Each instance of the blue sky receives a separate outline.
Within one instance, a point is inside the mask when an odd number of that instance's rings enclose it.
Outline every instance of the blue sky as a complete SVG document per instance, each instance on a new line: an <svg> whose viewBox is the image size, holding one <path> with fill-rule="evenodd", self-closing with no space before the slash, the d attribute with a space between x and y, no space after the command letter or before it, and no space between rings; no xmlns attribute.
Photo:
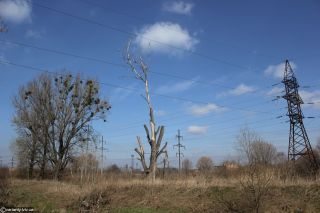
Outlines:
<svg viewBox="0 0 320 213"><path fill-rule="evenodd" d="M55 1L43 0L1 0L0 5L0 15L8 26L8 32L0 34L1 103L0 108L0 154L4 163L8 163L12 155L9 148L10 143L16 136L11 120L14 113L11 100L21 86L40 74L38 70L26 69L20 66L29 66L53 72L62 72L81 73L85 77L92 77L102 83L101 88L103 96L109 100L113 106L106 123L100 122L93 123L97 131L106 138L109 151L105 160L108 165L115 162L122 165L131 163L130 157L136 144L136 135L144 136L143 124L148 121L146 104L141 96L143 92L143 86L124 65L123 50L128 40L132 40L137 53L141 54L149 66L152 100L156 113L157 124L166 126L165 139L169 144L168 148L171 165L176 165L177 161L173 145L177 143L175 136L179 128L184 138L182 142L186 147L183 155L195 162L198 157L205 155L210 156L217 163L229 158L236 159L235 138L241 127L248 126L269 142L275 145L280 151L287 152L289 125L286 118L278 119L275 117L286 114L285 101L270 101L283 90L283 85L271 86L281 81L284 59L290 59L300 83L311 88L301 88L302 98L307 102L320 102L320 81L318 77L320 25L320 3L316 1L184 1L176 0L158 1L136 0L132 1L72 0ZM305 116L315 116L315 119L306 119L305 123L312 145L319 139L320 103L303 107ZM8 61L17 65L7 64ZM88 56L91 60L82 58Z"/></svg>

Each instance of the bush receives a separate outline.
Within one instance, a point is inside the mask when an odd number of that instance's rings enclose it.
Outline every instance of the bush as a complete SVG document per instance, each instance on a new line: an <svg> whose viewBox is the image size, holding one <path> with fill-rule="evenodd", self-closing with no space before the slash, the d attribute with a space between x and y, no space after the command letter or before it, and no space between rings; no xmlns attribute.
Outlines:
<svg viewBox="0 0 320 213"><path fill-rule="evenodd" d="M10 188L9 173L9 169L7 168L0 168L0 206L3 206L8 205L8 197L10 193L9 186Z"/></svg>
<svg viewBox="0 0 320 213"><path fill-rule="evenodd" d="M79 207L78 211L81 212L85 213L86 212L102 212L102 207L107 205L110 204L111 201L108 195L107 194L100 191L94 191L92 192L86 196L80 199L78 203Z"/></svg>

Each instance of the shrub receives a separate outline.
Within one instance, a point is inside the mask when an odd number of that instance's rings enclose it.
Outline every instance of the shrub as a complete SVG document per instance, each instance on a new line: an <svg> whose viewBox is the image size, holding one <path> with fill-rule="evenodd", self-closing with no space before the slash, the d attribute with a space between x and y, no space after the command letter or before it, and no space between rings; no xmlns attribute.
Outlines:
<svg viewBox="0 0 320 213"><path fill-rule="evenodd" d="M10 193L9 186L10 188L9 173L9 169L7 168L0 168L0 206L3 206L8 205L8 197Z"/></svg>

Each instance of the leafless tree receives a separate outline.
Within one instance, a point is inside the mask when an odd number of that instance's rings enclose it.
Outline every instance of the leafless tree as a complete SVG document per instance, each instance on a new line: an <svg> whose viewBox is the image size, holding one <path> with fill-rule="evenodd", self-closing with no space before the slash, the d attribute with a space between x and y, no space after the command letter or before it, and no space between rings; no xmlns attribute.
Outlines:
<svg viewBox="0 0 320 213"><path fill-rule="evenodd" d="M71 170L76 172L80 171L81 184L83 180L83 175L86 175L85 178L88 180L92 179L90 178L91 176L93 181L94 177L98 170L99 162L96 158L96 156L91 153L86 153L88 154L83 154L72 159L72 163ZM88 171L85 174L84 173L84 171Z"/></svg>
<svg viewBox="0 0 320 213"><path fill-rule="evenodd" d="M242 198L246 201L243 203L246 203L245 207L247 207L250 212L255 212L257 213L262 212L263 205L266 198L266 197L270 191L271 186L270 186L272 178L272 173L267 170L259 165L249 165L245 170L243 175L241 176L240 181L242 196Z"/></svg>
<svg viewBox="0 0 320 213"><path fill-rule="evenodd" d="M72 158L73 152L81 139L86 127L92 119L105 119L106 113L111 107L108 102L100 99L99 87L98 83L92 80L82 81L78 75L75 79L72 75L63 75L54 78L44 74L24 87L21 87L18 95L14 98L13 102L16 112L13 121L17 128L19 134L28 136L31 140L29 151L36 153L31 155L31 162L38 162L43 173L47 162L49 161L54 171L55 178L60 179L64 170Z"/></svg>
<svg viewBox="0 0 320 213"><path fill-rule="evenodd" d="M278 154L276 148L271 144L267 142L260 140L261 141L257 141L252 144L252 162L256 164L265 165L270 165L276 162L277 155Z"/></svg>
<svg viewBox="0 0 320 213"><path fill-rule="evenodd" d="M278 152L276 155L275 163L279 165L279 164L283 164L287 163L287 157L285 153L283 152Z"/></svg>
<svg viewBox="0 0 320 213"><path fill-rule="evenodd" d="M117 164L113 164L107 168L107 172L109 173L113 173L116 174L121 173L121 170Z"/></svg>
<svg viewBox="0 0 320 213"><path fill-rule="evenodd" d="M277 158L277 151L275 147L271 144L264 141L253 131L247 128L245 128L240 130L240 133L237 137L237 148L240 154L245 161L249 164L256 164L269 165L273 163L274 163Z"/></svg>
<svg viewBox="0 0 320 213"><path fill-rule="evenodd" d="M248 163L250 163L253 154L252 153L252 145L254 142L259 140L259 138L256 133L252 131L248 128L247 127L241 129L239 134L238 134L236 139L237 141L237 147L236 147L240 155L241 159L242 159Z"/></svg>
<svg viewBox="0 0 320 213"><path fill-rule="evenodd" d="M201 172L205 172L205 173L209 172L213 169L214 165L212 159L210 157L204 156L200 158L199 158L196 165L197 169Z"/></svg>
<svg viewBox="0 0 320 213"><path fill-rule="evenodd" d="M44 172L46 165L47 160L48 142L48 131L50 123L48 123L49 118L51 113L48 111L47 104L49 102L51 94L51 85L50 80L47 76L43 75L39 77L39 79L31 82L26 86L21 87L18 95L14 97L13 104L16 110L16 114L14 115L13 122L15 125L20 136L20 140L16 143L22 147L22 151L25 147L28 147L29 177L32 177L33 173L33 168L35 164L39 164L41 169L41 176L44 177ZM22 146L21 142L25 142L25 146Z"/></svg>
<svg viewBox="0 0 320 213"><path fill-rule="evenodd" d="M184 159L182 162L182 169L185 174L188 175L190 171L192 168L192 162L188 159Z"/></svg>
<svg viewBox="0 0 320 213"><path fill-rule="evenodd" d="M5 167L0 167L0 207L8 205L8 200L10 193L10 179L9 169Z"/></svg>
<svg viewBox="0 0 320 213"><path fill-rule="evenodd" d="M26 178L27 177L32 177L33 168L36 163L35 161L31 162L32 157L31 156L30 148L32 147L30 138L26 137L23 137L19 136L21 137L15 139L11 145L11 147L10 147L12 151L16 157L17 164L16 165L17 170L18 168L19 176ZM30 172L30 168L31 166L32 170Z"/></svg>
<svg viewBox="0 0 320 213"><path fill-rule="evenodd" d="M163 138L164 132L164 126L156 127L156 123L155 120L153 107L151 102L150 91L149 93L148 66L141 57L137 58L133 57L130 49L131 43L129 40L126 50L125 55L125 59L131 70L134 74L137 79L144 83L145 90L145 94L144 98L148 106L149 110L149 129L146 124L144 127L146 133L147 139L150 146L151 150L149 165L147 165L145 157L145 153L141 138L137 135L137 142L139 147L134 150L139 154L140 160L145 173L147 177L154 181L155 179L157 167L157 160L160 155L165 153L167 142L161 148L161 143Z"/></svg>

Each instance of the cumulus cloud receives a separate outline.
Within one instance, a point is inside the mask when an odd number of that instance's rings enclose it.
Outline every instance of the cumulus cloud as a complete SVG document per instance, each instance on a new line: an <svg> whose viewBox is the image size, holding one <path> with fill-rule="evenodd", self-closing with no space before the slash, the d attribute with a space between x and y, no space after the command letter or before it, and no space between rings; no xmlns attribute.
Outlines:
<svg viewBox="0 0 320 213"><path fill-rule="evenodd" d="M284 77L285 63L281 63L277 65L270 65L264 70L264 74L269 76L273 76L274 78L281 79ZM291 62L290 63L292 69L296 69L297 67L295 63Z"/></svg>
<svg viewBox="0 0 320 213"><path fill-rule="evenodd" d="M173 93L182 92L190 89L195 85L195 81L199 78L196 78L192 80L185 81L174 83L163 85L158 88L156 92L159 93L164 94Z"/></svg>
<svg viewBox="0 0 320 213"><path fill-rule="evenodd" d="M219 97L224 96L232 95L233 96L239 96L245 94L250 93L256 90L255 89L255 88L251 86L248 86L242 83L242 84L239 85L235 88L225 92L223 92L218 95Z"/></svg>
<svg viewBox="0 0 320 213"><path fill-rule="evenodd" d="M236 95L237 96L252 92L255 90L253 87L248 86L244 84L240 84L240 85L235 88L236 89L230 90L230 94L232 95Z"/></svg>
<svg viewBox="0 0 320 213"><path fill-rule="evenodd" d="M163 5L163 10L168 12L180 14L186 15L190 15L192 10L194 6L194 4L193 3L189 3L181 1L171 1L169 2L165 2Z"/></svg>
<svg viewBox="0 0 320 213"><path fill-rule="evenodd" d="M187 111L193 115L198 116L203 116L209 114L213 112L222 112L226 110L226 108L222 107L219 106L213 103L209 103L205 105L194 105L188 108Z"/></svg>
<svg viewBox="0 0 320 213"><path fill-rule="evenodd" d="M320 92L319 90L313 91L308 91L303 90L299 91L299 93L301 97L305 104L306 103L315 103L310 105L304 105L307 106L312 106L313 108L320 109Z"/></svg>
<svg viewBox="0 0 320 213"><path fill-rule="evenodd" d="M20 23L26 21L30 21L31 19L31 13L32 9L31 5L31 1L27 0L3 0L1 1L0 2L0 16L6 20L9 21L16 23Z"/></svg>
<svg viewBox="0 0 320 213"><path fill-rule="evenodd" d="M150 52L157 53L172 54L174 55L181 54L183 50L189 51L194 49L196 45L199 41L190 34L187 30L182 28L179 24L168 22L158 22L154 24L146 26L136 33L135 43L139 46L142 51L148 53L152 53Z"/></svg>
<svg viewBox="0 0 320 213"><path fill-rule="evenodd" d="M207 126L201 126L191 125L193 126L189 126L187 130L189 134L190 133L191 134L202 135L206 133L208 128Z"/></svg>
<svg viewBox="0 0 320 213"><path fill-rule="evenodd" d="M272 89L266 92L266 95L269 96L280 96L281 94L284 90L284 88L278 87L273 87Z"/></svg>

